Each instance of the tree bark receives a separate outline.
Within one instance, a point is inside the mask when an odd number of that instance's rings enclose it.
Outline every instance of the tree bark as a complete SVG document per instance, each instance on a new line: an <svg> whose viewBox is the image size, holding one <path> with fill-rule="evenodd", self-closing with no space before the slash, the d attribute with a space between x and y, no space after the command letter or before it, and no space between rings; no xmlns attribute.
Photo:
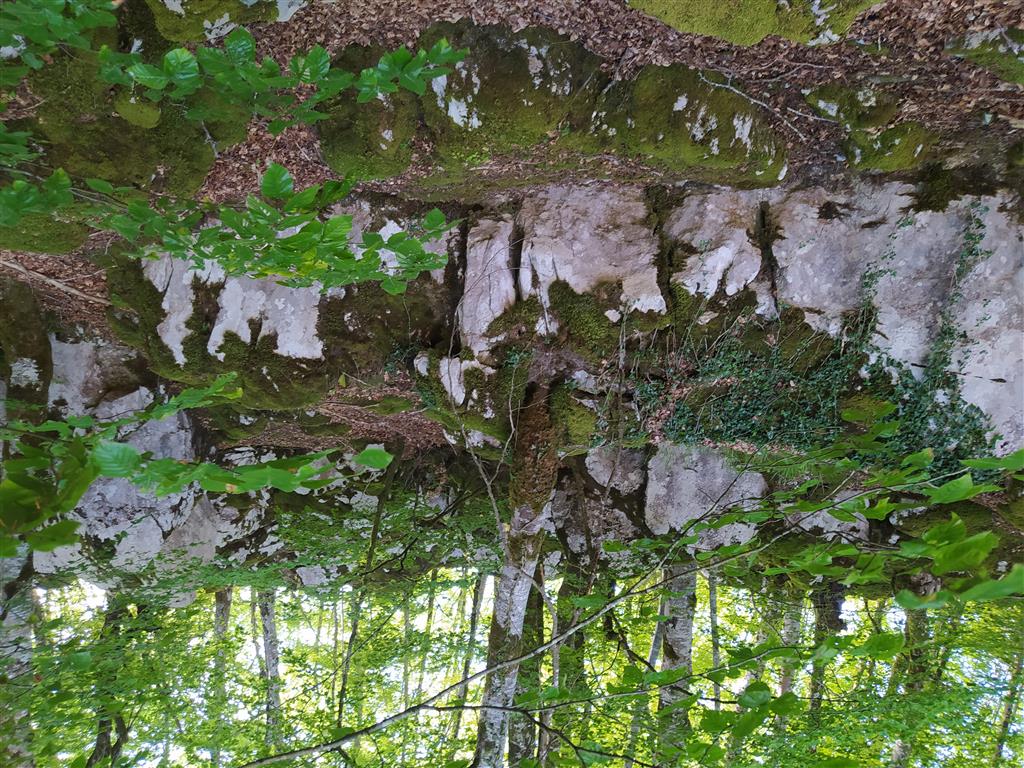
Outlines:
<svg viewBox="0 0 1024 768"><path fill-rule="evenodd" d="M649 712L649 704L647 696L638 696L634 704L630 728L629 744L625 754L624 768L633 768L640 731ZM664 635L665 626L663 622L658 622L655 627L647 660L649 669L656 667L659 658Z"/></svg>
<svg viewBox="0 0 1024 768"><path fill-rule="evenodd" d="M712 649L712 668L718 668L721 662L717 602L717 579L713 571L709 570L706 574L709 597L709 611L710 637ZM720 710L721 686L716 680L713 684L714 710Z"/></svg>
<svg viewBox="0 0 1024 768"><path fill-rule="evenodd" d="M927 653L929 641L928 619L926 610L907 610L904 630L905 638L905 646L902 666L904 695L910 695L921 691L928 679L928 660ZM916 724L904 721L904 734L895 743L888 762L889 768L907 768L913 749L913 734L916 729Z"/></svg>
<svg viewBox="0 0 1024 768"><path fill-rule="evenodd" d="M1020 651L1016 655L1009 686L1003 704L1003 709L992 762L992 768L1000 768L1003 764L1005 746L1011 724L1014 720L1024 674L1024 651Z"/></svg>
<svg viewBox="0 0 1024 768"><path fill-rule="evenodd" d="M693 625L696 607L696 573L690 565L673 565L665 569L664 576L669 594L664 600L663 612L666 617L662 645L663 651L662 670L682 671L688 676L692 671ZM661 687L659 694L659 710L673 709L671 713L661 719L659 726L659 751L664 754L684 743L691 729L686 707L678 706L689 694L690 683L687 679Z"/></svg>
<svg viewBox="0 0 1024 768"><path fill-rule="evenodd" d="M559 459L554 444L547 386L531 386L527 389L516 427L517 437L512 465L509 498L512 511L507 536L502 536L504 562L496 585L488 647L488 665L515 659L521 652L526 611L550 516L549 500L556 481ZM486 676L479 721L476 750L472 764L474 768L499 768L503 766L508 727L508 712L502 708L512 706L518 682L519 665L508 665Z"/></svg>
<svg viewBox="0 0 1024 768"><path fill-rule="evenodd" d="M473 657L476 647L476 637L487 575L479 572L474 587L466 648L463 661L461 680L469 677ZM452 732L452 747L449 758L454 759L457 749L463 710L460 708L455 710ZM458 690L455 697L455 703L464 703L468 694L468 687L464 684Z"/></svg>
<svg viewBox="0 0 1024 768"><path fill-rule="evenodd" d="M811 599L814 610L814 643L817 648L831 635L841 631L846 627L840 616L844 594L841 585L836 582L830 582L812 591ZM815 715L820 710L825 690L824 674L827 663L822 661L814 661L812 666L809 709Z"/></svg>
<svg viewBox="0 0 1024 768"><path fill-rule="evenodd" d="M213 712L213 742L211 746L211 764L213 768L220 768L222 760L221 753L221 740L227 735L229 727L226 709L227 702L226 675L227 650L226 639L230 623L230 615L233 591L231 586L215 591L214 630L214 641L215 647L214 662L211 678L212 685L211 708Z"/></svg>
<svg viewBox="0 0 1024 768"><path fill-rule="evenodd" d="M280 691L281 687L280 668L280 658L275 615L276 594L274 590L257 592L257 599L262 626L263 646L266 671L266 744L278 746L281 741L281 710Z"/></svg>
<svg viewBox="0 0 1024 768"><path fill-rule="evenodd" d="M31 754L31 739L32 725L27 693L32 686L33 616L37 611L30 580L20 584L19 575L27 569L31 576L31 553L25 552L18 557L0 558L0 606L3 610L0 622L0 658L7 663L3 670L6 680L0 687L0 763L11 768L29 768L35 763Z"/></svg>
<svg viewBox="0 0 1024 768"><path fill-rule="evenodd" d="M537 753L537 725L532 718L523 714L512 713L510 717L509 728L509 765L513 768L520 768L524 761L535 758ZM543 570L538 562L534 577L535 587L531 592L527 602L523 634L523 647L528 649L539 646L543 643L543 600L539 590L543 588ZM517 695L538 690L540 683L540 656L523 663L520 667L517 685Z"/></svg>
<svg viewBox="0 0 1024 768"><path fill-rule="evenodd" d="M522 649L523 633L528 601L533 587L533 578L544 537L545 515L527 505L521 505L514 510L508 537L508 555L500 573L495 590L493 613L488 644L488 664L492 665L516 657ZM474 768L501 768L504 764L505 745L508 728L508 713L499 707L510 707L513 703L518 681L518 666L510 666L492 673L486 678L479 720L477 744L473 764Z"/></svg>

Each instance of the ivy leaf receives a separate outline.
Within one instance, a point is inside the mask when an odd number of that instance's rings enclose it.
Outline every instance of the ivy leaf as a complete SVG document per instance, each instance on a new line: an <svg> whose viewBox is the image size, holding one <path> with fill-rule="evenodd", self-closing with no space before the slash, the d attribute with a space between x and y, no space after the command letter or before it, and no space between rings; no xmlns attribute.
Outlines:
<svg viewBox="0 0 1024 768"><path fill-rule="evenodd" d="M395 457L382 448L376 447L368 447L352 458L353 462L370 468L379 470L387 468Z"/></svg>
<svg viewBox="0 0 1024 768"><path fill-rule="evenodd" d="M91 456L102 474L109 477L130 477L141 464L141 457L137 449L128 444L108 441L103 441L93 449Z"/></svg>
<svg viewBox="0 0 1024 768"><path fill-rule="evenodd" d="M273 199L284 199L293 193L294 181L291 175L282 165L271 162L261 180L261 193L266 197Z"/></svg>

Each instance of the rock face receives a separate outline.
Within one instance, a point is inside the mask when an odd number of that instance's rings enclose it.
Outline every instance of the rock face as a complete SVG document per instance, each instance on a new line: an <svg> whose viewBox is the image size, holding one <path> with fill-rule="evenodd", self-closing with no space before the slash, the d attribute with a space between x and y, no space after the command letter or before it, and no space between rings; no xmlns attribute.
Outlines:
<svg viewBox="0 0 1024 768"><path fill-rule="evenodd" d="M516 289L513 275L512 252L513 222L509 216L491 220L481 220L469 230L466 245L466 266L464 278L464 287L458 311L460 331L463 345L479 357L490 345L487 336L488 326L516 302Z"/></svg>
<svg viewBox="0 0 1024 768"><path fill-rule="evenodd" d="M525 200L521 214L524 236L518 280L520 294L525 298L536 295L545 309L550 307L549 287L556 281L565 281L577 294L586 294L599 284L621 282L623 311L665 313L666 304L657 282L657 258L659 244L648 218L650 211L639 189L618 190L599 186L578 188L553 187ZM547 326L555 325L546 315L543 321ZM556 331L557 327L547 327L545 333Z"/></svg>
<svg viewBox="0 0 1024 768"><path fill-rule="evenodd" d="M323 344L317 336L318 313L321 297L318 288L291 288L280 285L271 280L258 280L242 277L227 277L215 264L201 271L190 268L188 264L165 255L158 260L147 262L144 267L145 274L163 296L164 321L157 327L160 337L171 351L178 365L186 365L184 342L190 331L186 324L193 314L194 292L193 283L222 284L218 297L219 310L207 342L207 352L221 361L224 357L221 347L227 333L231 333L247 344L253 341L251 325L255 324L260 328L259 337L273 334L276 338L276 353L284 357L318 359L323 357Z"/></svg>
<svg viewBox="0 0 1024 768"><path fill-rule="evenodd" d="M670 531L691 532L691 526L699 521L712 523L716 517L730 507L749 508L767 492L767 484L760 474L752 472L738 472L717 452L702 447L662 444L648 465L645 517L648 527L656 534L664 534ZM718 528L712 528L700 531L696 549L710 549L727 544L744 543L756 533L754 526L741 523L730 523Z"/></svg>

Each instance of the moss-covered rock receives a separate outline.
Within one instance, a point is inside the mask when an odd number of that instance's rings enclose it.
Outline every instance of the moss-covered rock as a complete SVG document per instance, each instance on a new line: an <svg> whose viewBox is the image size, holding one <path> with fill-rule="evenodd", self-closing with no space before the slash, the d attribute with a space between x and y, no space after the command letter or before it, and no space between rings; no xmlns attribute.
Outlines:
<svg viewBox="0 0 1024 768"><path fill-rule="evenodd" d="M669 172L713 181L763 185L776 183L785 162L783 146L754 105L711 75L679 66L646 68L632 81L613 81L600 67L601 60L578 43L546 29L530 28L514 33L505 28L464 23L435 25L423 34L419 45L428 46L442 36L470 52L447 76L433 79L422 98L400 93L367 105L358 105L353 94L343 94L331 108L331 118L320 127L326 159L336 171L385 177L403 171L412 158L412 146L432 148L437 172L417 182L428 197L432 188L447 188L449 194L474 185L480 168L499 158L531 162L530 178L490 179L489 188L533 182L578 168L580 158L615 153ZM343 53L337 62L353 70L370 63L380 51L355 47Z"/></svg>
<svg viewBox="0 0 1024 768"><path fill-rule="evenodd" d="M936 138L935 134L917 122L905 122L880 132L866 131L852 131L846 144L846 148L850 165L856 169L889 172L913 168L924 162L929 157L929 151Z"/></svg>
<svg viewBox="0 0 1024 768"><path fill-rule="evenodd" d="M28 82L32 92L42 100L34 118L21 125L46 141L46 159L54 167L62 167L73 175L101 178L116 184L129 184L182 196L191 196L201 185L214 159L200 127L186 120L181 110L172 106L164 107L158 116L149 111L144 117L140 111L130 112L131 122L118 113L118 97L98 76L98 60L93 52L77 51L73 54L57 55L52 63L30 74Z"/></svg>
<svg viewBox="0 0 1024 768"><path fill-rule="evenodd" d="M739 45L753 45L772 34L800 42L835 40L845 33L860 12L873 4L873 0L838 0L821 9L824 3L814 4L807 0L793 0L784 4L771 0L725 0L721 2L707 2L703 0L630 0L630 4L681 31L717 37Z"/></svg>
<svg viewBox="0 0 1024 768"><path fill-rule="evenodd" d="M957 41L947 49L949 53L961 57L989 70L1005 81L1024 84L1024 28L1010 28L981 34L965 40Z"/></svg>
<svg viewBox="0 0 1024 768"><path fill-rule="evenodd" d="M24 216L15 227L0 227L0 248L16 251L20 251L51 254L61 254L70 252L84 243L90 231L75 213L77 209L73 206L50 215L37 213Z"/></svg>
<svg viewBox="0 0 1024 768"><path fill-rule="evenodd" d="M273 21L278 17L277 5L269 0L252 0L248 2L241 0L145 0L155 18L157 27L162 35L169 40L179 42L197 42L225 34L234 25Z"/></svg>
<svg viewBox="0 0 1024 768"><path fill-rule="evenodd" d="M842 123L847 130L853 130L873 128L884 126L894 118L898 110L898 102L892 95L868 88L854 89L836 85L826 85L810 91L806 96L807 103L821 115Z"/></svg>

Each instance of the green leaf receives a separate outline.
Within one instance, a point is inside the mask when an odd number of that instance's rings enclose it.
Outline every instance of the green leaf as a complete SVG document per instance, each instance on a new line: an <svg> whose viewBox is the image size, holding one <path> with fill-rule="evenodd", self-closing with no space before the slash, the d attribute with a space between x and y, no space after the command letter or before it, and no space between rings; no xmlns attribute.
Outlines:
<svg viewBox="0 0 1024 768"><path fill-rule="evenodd" d="M266 197L273 199L284 199L293 193L294 181L291 175L282 165L271 162L261 180L261 193Z"/></svg>
<svg viewBox="0 0 1024 768"><path fill-rule="evenodd" d="M85 671L92 665L92 654L88 651L79 651L70 654L68 657L69 664L78 671Z"/></svg>
<svg viewBox="0 0 1024 768"><path fill-rule="evenodd" d="M904 647L905 639L903 634L883 632L872 636L862 644L849 652L851 656L866 656L878 659L885 659L895 657Z"/></svg>
<svg viewBox="0 0 1024 768"><path fill-rule="evenodd" d="M123 443L104 441L95 447L91 455L101 474L110 477L130 477L141 464L141 457L137 449L130 445Z"/></svg>
<svg viewBox="0 0 1024 768"><path fill-rule="evenodd" d="M33 532L26 534L25 538L31 549L43 552L49 552L61 546L73 544L78 540L76 532L79 526L78 521L62 520Z"/></svg>
<svg viewBox="0 0 1024 768"><path fill-rule="evenodd" d="M965 460L961 461L962 465L971 468L985 470L1001 470L1009 472L1017 472L1024 469L1024 449L1022 449L1003 457L997 458L993 457Z"/></svg>
<svg viewBox="0 0 1024 768"><path fill-rule="evenodd" d="M755 681L748 686L738 699L739 704L744 707L751 709L759 707L771 700L772 696L770 688L763 682L759 681Z"/></svg>
<svg viewBox="0 0 1024 768"><path fill-rule="evenodd" d="M226 36L224 46L230 60L236 64L251 62L255 61L255 44L252 35L243 27L237 27Z"/></svg>
<svg viewBox="0 0 1024 768"><path fill-rule="evenodd" d="M88 178L84 180L88 187L103 194L112 195L114 192L114 188L111 183L101 179L92 178Z"/></svg>
<svg viewBox="0 0 1024 768"><path fill-rule="evenodd" d="M128 74L138 83L144 87L157 91L164 89L170 81L170 78L166 75L164 71L152 65L142 63L138 63L131 66L127 69Z"/></svg>
<svg viewBox="0 0 1024 768"><path fill-rule="evenodd" d="M952 572L970 571L980 566L999 542L999 537L990 531L984 531L963 540L949 544L937 550L933 556L934 564L931 571L936 575L942 575Z"/></svg>
<svg viewBox="0 0 1024 768"><path fill-rule="evenodd" d="M853 759L845 757L833 757L817 763L813 763L813 768L859 768L861 764L857 761Z"/></svg>
<svg viewBox="0 0 1024 768"><path fill-rule="evenodd" d="M929 501L934 504L949 504L968 499L980 494L1000 490L998 486L990 485L974 485L972 476L969 472L936 488L924 488L922 492L929 497Z"/></svg>
<svg viewBox="0 0 1024 768"><path fill-rule="evenodd" d="M1010 572L998 580L986 580L968 589L959 595L959 599L964 602L977 601L981 602L995 600L1015 595L1024 594L1024 564L1018 563L1013 566Z"/></svg>
<svg viewBox="0 0 1024 768"><path fill-rule="evenodd" d="M945 606L952 597L951 593L945 590L941 590L932 595L923 597L919 596L907 589L904 589L896 594L895 599L896 603L905 610L918 610L937 609Z"/></svg>
<svg viewBox="0 0 1024 768"><path fill-rule="evenodd" d="M368 447L355 456L351 459L356 463L360 465L379 470L388 467L394 458L392 454L381 448L375 447Z"/></svg>

